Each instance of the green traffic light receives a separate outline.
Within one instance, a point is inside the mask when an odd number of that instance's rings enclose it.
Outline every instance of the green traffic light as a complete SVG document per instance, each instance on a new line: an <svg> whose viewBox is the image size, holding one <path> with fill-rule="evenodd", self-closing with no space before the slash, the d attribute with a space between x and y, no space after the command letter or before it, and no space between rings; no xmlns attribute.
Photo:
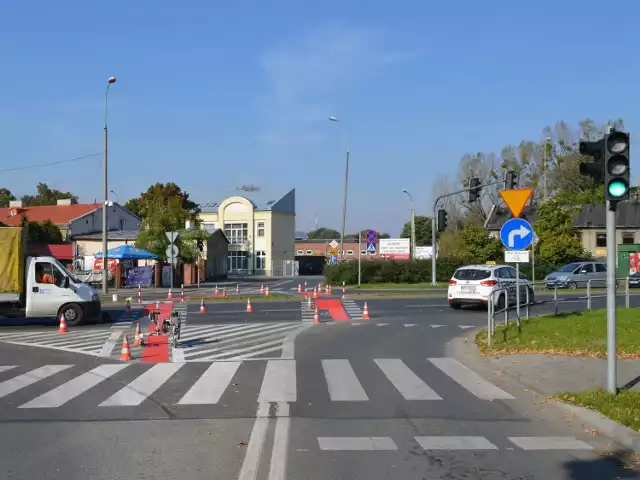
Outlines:
<svg viewBox="0 0 640 480"><path fill-rule="evenodd" d="M613 181L608 185L608 189L609 193L612 197L621 197L625 195L628 189L628 187L625 182L621 181Z"/></svg>

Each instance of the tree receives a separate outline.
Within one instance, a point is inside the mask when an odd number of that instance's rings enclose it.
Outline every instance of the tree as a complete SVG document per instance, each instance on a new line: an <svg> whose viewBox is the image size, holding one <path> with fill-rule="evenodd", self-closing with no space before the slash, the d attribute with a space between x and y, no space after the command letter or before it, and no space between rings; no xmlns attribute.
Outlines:
<svg viewBox="0 0 640 480"><path fill-rule="evenodd" d="M10 201L12 201L16 199L16 198L9 189L5 188L0 188L0 207L9 207Z"/></svg>
<svg viewBox="0 0 640 480"><path fill-rule="evenodd" d="M308 239L334 239L339 240L341 236L340 232L329 228L324 227L320 227L307 233Z"/></svg>
<svg viewBox="0 0 640 480"><path fill-rule="evenodd" d="M432 245L432 220L430 217L417 215L415 218L416 246L428 246ZM411 238L411 221L409 221L404 224L400 237L403 238Z"/></svg>
<svg viewBox="0 0 640 480"><path fill-rule="evenodd" d="M353 240L357 241L358 239L358 233L352 233L350 234L346 234L344 238L346 239L344 240ZM390 234L383 232L377 232L377 235L378 239L386 239L390 238ZM363 242L365 239L366 232L370 229L365 229L360 232L360 234Z"/></svg>
<svg viewBox="0 0 640 480"><path fill-rule="evenodd" d="M37 195L24 195L21 199L25 206L37 206L56 205L58 200L70 199L76 202L78 201L78 197L73 195L71 192L63 192L59 190L52 189L45 183L38 183L37 188Z"/></svg>
<svg viewBox="0 0 640 480"><path fill-rule="evenodd" d="M139 235L136 242L137 247L145 249L166 259L166 248L169 243L165 233L171 231L182 231L187 220L191 220L195 226L194 230L200 230L197 215L199 211L198 205L190 200L188 192L183 192L177 184L169 183L165 184L157 183L141 194L140 197L129 200L125 205L126 208L143 219ZM194 256L187 246L184 252L180 250L180 259L187 263L192 263Z"/></svg>
<svg viewBox="0 0 640 480"><path fill-rule="evenodd" d="M554 199L549 199L537 207L537 219L533 226L536 233L540 240L536 248L537 259L541 262L557 265L561 265L585 258L586 254L583 248L577 231L573 226L573 216L581 207L574 206L570 207L564 206Z"/></svg>
<svg viewBox="0 0 640 480"><path fill-rule="evenodd" d="M193 228L189 230L183 230L178 238L179 257L184 263L191 264L196 263L196 262L200 256L200 252L197 246L197 241L202 240L205 244L210 235L206 230L199 228Z"/></svg>
<svg viewBox="0 0 640 480"><path fill-rule="evenodd" d="M500 242L489 235L488 231L478 224L466 224L459 230L460 242L457 257L463 262L469 264L483 263L493 260L500 260L503 254L503 248Z"/></svg>
<svg viewBox="0 0 640 480"><path fill-rule="evenodd" d="M20 226L27 228L27 237L30 244L60 244L64 242L61 230L49 220L46 220L41 223L29 221L26 215L22 214L20 218Z"/></svg>

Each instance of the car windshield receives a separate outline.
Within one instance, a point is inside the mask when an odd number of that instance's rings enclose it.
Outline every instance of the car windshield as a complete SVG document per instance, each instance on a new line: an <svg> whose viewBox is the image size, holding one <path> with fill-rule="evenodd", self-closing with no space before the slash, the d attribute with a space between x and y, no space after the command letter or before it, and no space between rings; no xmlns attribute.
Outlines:
<svg viewBox="0 0 640 480"><path fill-rule="evenodd" d="M473 269L460 269L455 272L453 276L456 280L481 280L489 278L491 276L491 272L489 270Z"/></svg>
<svg viewBox="0 0 640 480"><path fill-rule="evenodd" d="M580 264L578 263L573 263L566 265L558 270L558 272L572 272L579 267Z"/></svg>

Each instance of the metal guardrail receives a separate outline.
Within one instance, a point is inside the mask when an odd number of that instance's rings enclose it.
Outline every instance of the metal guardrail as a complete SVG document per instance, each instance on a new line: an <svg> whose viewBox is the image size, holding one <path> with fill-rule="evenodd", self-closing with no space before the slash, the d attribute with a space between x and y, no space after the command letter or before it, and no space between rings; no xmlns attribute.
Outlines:
<svg viewBox="0 0 640 480"><path fill-rule="evenodd" d="M509 305L508 299L509 291L515 289L515 287L504 287L494 290L488 298L487 307L488 312L487 335L488 344L491 345L491 340L492 336L495 332L495 319L496 315L504 313L504 325L507 325L509 317L509 312L516 310L516 322L519 329L520 325L520 316L519 312L521 307L525 307L525 319L530 319L530 309L532 305L536 305L554 303L554 314L559 315L559 305L563 300L558 298L559 284L555 282L553 292L553 297L551 300L531 301L529 288L525 288L526 294L526 303L518 305ZM594 295L594 290L593 283L597 283L606 284L606 280L597 279L599 280L588 280L586 283L586 295L574 298L577 300L584 299L586 302L587 311L592 311L592 300L595 298L606 298L605 284L602 288L602 294L598 294ZM618 285L623 282L625 286L624 293L616 294L616 297L624 295L625 301L625 308L631 308L630 277L615 278ZM505 305L503 309L496 310L496 304L503 292L505 295ZM528 281L525 285L534 289L539 285L545 286L545 282L536 282L536 285Z"/></svg>

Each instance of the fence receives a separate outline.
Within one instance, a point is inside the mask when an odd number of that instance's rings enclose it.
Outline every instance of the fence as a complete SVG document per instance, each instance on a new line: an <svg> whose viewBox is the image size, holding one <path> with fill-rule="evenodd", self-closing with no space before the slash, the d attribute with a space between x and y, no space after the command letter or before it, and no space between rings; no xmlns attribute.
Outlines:
<svg viewBox="0 0 640 480"><path fill-rule="evenodd" d="M495 289L488 298L487 340L490 346L492 336L495 332L496 322L496 315L504 314L504 326L508 323L510 312L516 312L516 323L519 328L521 319L520 310L525 309L524 319L530 319L531 309L534 305L553 305L553 313L558 316L559 310L559 305L568 300L573 302L584 300L587 312L593 309L593 299L606 298L606 287L594 288L593 284L604 284L604 280L587 280L585 295L566 298L560 298L559 291L558 284L554 285L552 299L535 301L536 287L540 286L545 287L543 282L534 284L530 282L521 285L519 293L514 286ZM624 282L624 292L620 293L616 289L616 298L624 296L624 308L631 308L631 297L639 294L631 294L630 277L616 278L617 287ZM516 301L514 305L510 305L508 299L510 293L516 292ZM503 308L496 309L500 300L504 294L505 300ZM523 292L525 303L522 303L522 296Z"/></svg>

